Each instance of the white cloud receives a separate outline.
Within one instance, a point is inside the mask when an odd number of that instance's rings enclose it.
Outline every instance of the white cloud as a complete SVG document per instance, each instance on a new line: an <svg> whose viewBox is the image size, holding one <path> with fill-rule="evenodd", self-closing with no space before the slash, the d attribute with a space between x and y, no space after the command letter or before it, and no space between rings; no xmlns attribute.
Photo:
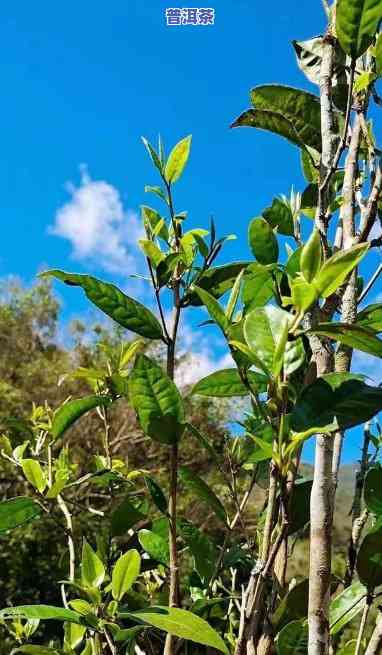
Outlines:
<svg viewBox="0 0 382 655"><path fill-rule="evenodd" d="M369 238L372 239L376 239L382 236L382 229L380 220L377 217L370 232Z"/></svg>
<svg viewBox="0 0 382 655"><path fill-rule="evenodd" d="M353 355L352 364L352 369L354 372L364 374L370 378L370 383L374 385L379 385L382 381L382 369L380 359L373 356L359 351L355 351Z"/></svg>
<svg viewBox="0 0 382 655"><path fill-rule="evenodd" d="M124 209L118 190L106 181L100 180L92 180L85 165L80 166L81 177L79 187L69 182L66 187L71 199L57 210L54 223L49 229L50 233L69 240L72 246L72 255L75 259L89 261L98 268L124 276L137 271L136 250L136 241L142 234L139 220L135 212Z"/></svg>

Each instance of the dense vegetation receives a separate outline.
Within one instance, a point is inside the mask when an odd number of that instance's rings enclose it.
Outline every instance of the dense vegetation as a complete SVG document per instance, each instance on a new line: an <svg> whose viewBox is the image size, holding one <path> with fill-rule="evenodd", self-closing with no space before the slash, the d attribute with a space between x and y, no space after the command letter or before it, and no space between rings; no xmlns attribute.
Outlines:
<svg viewBox="0 0 382 655"><path fill-rule="evenodd" d="M157 149L143 139L161 186L146 186L160 209L141 206L145 238L138 241L146 261L153 306L145 306L110 283L91 276L51 269L41 275L42 283L26 294L14 289L1 303L2 465L3 500L0 506L1 558L5 599L1 613L7 651L46 655L229 653L236 655L378 653L382 645L382 621L378 609L382 575L382 469L378 462L381 439L376 415L382 408L382 389L351 369L354 349L382 358L382 304L366 304L381 268L365 282L361 275L374 267L376 249L382 247L378 232L382 175L380 154L369 116L381 103L375 83L382 74L381 0L340 0L327 10L328 28L324 35L294 45L300 69L319 90L319 95L280 85L256 86L251 92L252 107L240 115L231 126L265 129L287 139L301 151L301 164L307 185L304 192L278 198L247 226L252 259L219 265L218 258L232 236L219 237L215 225L187 230L187 214L176 209L174 190L190 156L191 136L181 139L167 155L160 139ZM179 325L197 307L204 306L208 316L205 329L218 329L225 339L233 367L212 373L187 390L176 378ZM92 340L77 323L72 349L60 347L53 339L58 308L46 283L54 278L84 293L91 303L115 322L115 329L95 328ZM362 456L354 486L349 530L336 530L334 519L342 448L346 430L363 425ZM242 399L241 434L234 438L225 429L231 400ZM302 447L308 439L315 439L314 470L301 464Z"/></svg>

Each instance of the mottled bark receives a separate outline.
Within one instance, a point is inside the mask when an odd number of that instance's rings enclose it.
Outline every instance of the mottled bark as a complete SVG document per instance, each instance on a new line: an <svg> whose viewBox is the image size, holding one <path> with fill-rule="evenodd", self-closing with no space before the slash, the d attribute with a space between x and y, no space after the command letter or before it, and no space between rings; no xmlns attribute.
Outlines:
<svg viewBox="0 0 382 655"><path fill-rule="evenodd" d="M329 651L329 612L331 565L332 515L332 474L333 438L318 434L316 441L314 478L312 487L310 511L311 517L310 566L309 607L308 617L309 625L309 640L308 649L309 655L327 655ZM332 38L329 33L323 40L323 53L320 77L321 118L322 152L320 177L322 181L327 179L335 157L337 145L333 122L333 109L331 95L331 86L334 50ZM327 342L312 337L310 342L318 376L333 370L333 360L331 348ZM316 225L320 232L324 253L328 254L326 213L328 205L328 184L325 188L320 185L319 201L316 216Z"/></svg>

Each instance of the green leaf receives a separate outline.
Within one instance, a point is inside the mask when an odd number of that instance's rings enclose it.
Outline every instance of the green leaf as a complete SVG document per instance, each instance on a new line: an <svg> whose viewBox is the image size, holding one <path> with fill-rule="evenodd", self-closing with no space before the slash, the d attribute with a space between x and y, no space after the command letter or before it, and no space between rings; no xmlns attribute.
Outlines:
<svg viewBox="0 0 382 655"><path fill-rule="evenodd" d="M9 607L0 611L0 618L5 620L17 617L23 619L55 620L72 622L78 624L82 624L82 618L78 613L71 610L53 606L45 605L21 605L23 606Z"/></svg>
<svg viewBox="0 0 382 655"><path fill-rule="evenodd" d="M216 515L223 523L227 522L226 512L221 502L214 492L202 479L186 466L181 466L179 469L179 476L184 485L193 492L196 496L210 507L214 511Z"/></svg>
<svg viewBox="0 0 382 655"><path fill-rule="evenodd" d="M23 645L13 650L11 654L18 653L23 653L27 655L60 655L60 651L54 648L45 647L40 645Z"/></svg>
<svg viewBox="0 0 382 655"><path fill-rule="evenodd" d="M218 552L216 547L208 537L189 521L183 520L178 520L178 531L183 540L188 547L194 558L196 570L203 581L208 583L215 571L218 558Z"/></svg>
<svg viewBox="0 0 382 655"><path fill-rule="evenodd" d="M111 518L111 532L112 536L123 536L138 522L146 518L146 514L140 511L139 507L135 507L127 498L113 511Z"/></svg>
<svg viewBox="0 0 382 655"><path fill-rule="evenodd" d="M319 171L314 160L306 148L301 148L301 164L303 173L305 178L307 182L317 184L319 177Z"/></svg>
<svg viewBox="0 0 382 655"><path fill-rule="evenodd" d="M53 498L57 498L57 497L65 487L69 479L70 475L69 471L63 470L58 470L56 473L54 483L47 492L46 497L50 499Z"/></svg>
<svg viewBox="0 0 382 655"><path fill-rule="evenodd" d="M330 373L321 377L303 389L291 414L291 428L299 433L316 427L318 431L333 431L339 429L346 429L364 423L372 418L376 413L382 409L382 389L366 385L361 377L350 373Z"/></svg>
<svg viewBox="0 0 382 655"><path fill-rule="evenodd" d="M272 229L264 218L259 217L253 219L250 224L248 233L249 243L253 254L259 263L265 265L277 262L279 254L279 249L277 239Z"/></svg>
<svg viewBox="0 0 382 655"><path fill-rule="evenodd" d="M358 76L355 81L354 86L354 93L358 94L362 92L367 90L372 83L376 80L377 76L375 72L365 71Z"/></svg>
<svg viewBox="0 0 382 655"><path fill-rule="evenodd" d="M130 590L140 573L141 562L141 558L137 550L131 549L119 558L114 566L112 574L112 595L115 600L120 601L126 593Z"/></svg>
<svg viewBox="0 0 382 655"><path fill-rule="evenodd" d="M356 651L356 649L357 639L351 639L342 647L338 650L338 655L353 655Z"/></svg>
<svg viewBox="0 0 382 655"><path fill-rule="evenodd" d="M114 641L125 641L131 644L135 644L135 639L142 631L146 629L146 626L133 626L135 627L124 629L120 629L113 635ZM126 655L130 655L128 649ZM93 655L92 651L89 655Z"/></svg>
<svg viewBox="0 0 382 655"><path fill-rule="evenodd" d="M166 497L164 493L161 488L154 479L148 476L145 476L145 482L150 494L152 499L157 507L163 514L167 514L168 506L168 502Z"/></svg>
<svg viewBox="0 0 382 655"><path fill-rule="evenodd" d="M353 348L380 358L382 357L382 340L377 337L374 331L356 324L336 323L320 323L310 332L319 336L325 336Z"/></svg>
<svg viewBox="0 0 382 655"><path fill-rule="evenodd" d="M253 263L248 267L244 278L242 290L242 299L245 309L245 313L257 307L261 307L267 304L274 294L274 280L273 280L271 267L266 267L258 263Z"/></svg>
<svg viewBox="0 0 382 655"><path fill-rule="evenodd" d="M254 351L249 348L246 344L241 341L234 340L230 340L229 344L233 351L232 353L235 360L238 364L240 366L248 368L251 366L254 366L264 372L267 379L271 379L271 373L267 368L265 364L257 355ZM239 336L242 337L241 333Z"/></svg>
<svg viewBox="0 0 382 655"><path fill-rule="evenodd" d="M256 426L255 434L253 434L251 429L248 432L248 438L243 439L238 443L241 447L238 451L238 460L244 463L242 465L245 470L253 470L253 464L257 464L261 462L269 461L273 455L273 445L274 433L272 427L268 424L262 425Z"/></svg>
<svg viewBox="0 0 382 655"><path fill-rule="evenodd" d="M145 205L141 205L141 213L144 225L148 228L151 233L157 235L165 241L168 242L169 238L169 234L168 229L161 216L156 210L150 207Z"/></svg>
<svg viewBox="0 0 382 655"><path fill-rule="evenodd" d="M177 608L161 607L150 607L145 610L137 612L124 612L119 615L123 618L136 619L175 636L187 640L213 648L229 655L228 649L219 635L205 620L186 610Z"/></svg>
<svg viewBox="0 0 382 655"><path fill-rule="evenodd" d="M20 496L0 502L0 533L2 533L22 525L40 516L42 511L41 507L31 498L22 496Z"/></svg>
<svg viewBox="0 0 382 655"><path fill-rule="evenodd" d="M310 497L312 485L312 480L302 478L296 481L293 491L291 508L289 522L288 534L291 535L298 531L303 529L310 520Z"/></svg>
<svg viewBox="0 0 382 655"><path fill-rule="evenodd" d="M300 311L303 312L307 311L316 300L318 296L317 291L315 287L312 283L308 283L302 276L296 276L290 280L291 296L293 305Z"/></svg>
<svg viewBox="0 0 382 655"><path fill-rule="evenodd" d="M162 166L159 158L158 155L153 147L148 141L145 137L141 137L143 143L151 159L155 166L162 175Z"/></svg>
<svg viewBox="0 0 382 655"><path fill-rule="evenodd" d="M253 105L258 109L277 112L287 119L294 128L301 143L305 144L321 152L321 115L319 98L312 94L302 90L282 85L271 84L255 87L251 92L251 100Z"/></svg>
<svg viewBox="0 0 382 655"><path fill-rule="evenodd" d="M220 327L223 332L228 328L229 322L227 318L223 309L218 302L210 293L203 289L196 286L194 286L193 289L199 297L203 304L206 308L210 316L215 323Z"/></svg>
<svg viewBox="0 0 382 655"><path fill-rule="evenodd" d="M157 280L160 287L165 286L169 281L178 263L181 262L181 256L175 253L171 253L165 257L159 264L156 271L157 275Z"/></svg>
<svg viewBox="0 0 382 655"><path fill-rule="evenodd" d="M304 190L301 196L301 212L307 217L314 220L316 212L318 201L318 183L310 183Z"/></svg>
<svg viewBox="0 0 382 655"><path fill-rule="evenodd" d="M382 584L382 525L380 521L373 529L369 531L364 538L359 549L356 564L356 569L361 582L366 586L368 590L372 590Z"/></svg>
<svg viewBox="0 0 382 655"><path fill-rule="evenodd" d="M139 244L143 252L150 261L155 269L159 266L160 263L164 261L165 256L156 244L155 242L147 239L140 239Z"/></svg>
<svg viewBox="0 0 382 655"><path fill-rule="evenodd" d="M336 10L336 30L338 39L342 48L346 54L355 59L361 56L368 48L371 44L376 34L379 25L381 21L382 11L382 0L338 0Z"/></svg>
<svg viewBox="0 0 382 655"><path fill-rule="evenodd" d="M364 498L367 509L374 514L378 516L382 515L382 470L380 466L370 468L366 476L364 484Z"/></svg>
<svg viewBox="0 0 382 655"><path fill-rule="evenodd" d="M23 459L21 462L21 466L24 474L26 478L38 492L42 494L47 484L47 480L45 475L40 464L37 460L31 459Z"/></svg>
<svg viewBox="0 0 382 655"><path fill-rule="evenodd" d="M288 236L293 236L294 232L294 224L292 211L288 203L281 198L274 198L271 206L263 211L262 214L263 218L267 221L272 228L277 228L278 233Z"/></svg>
<svg viewBox="0 0 382 655"><path fill-rule="evenodd" d="M272 623L277 631L281 631L282 627L291 622L299 619L303 619L307 616L308 612L309 584L309 579L304 579L293 587L283 598L272 618Z"/></svg>
<svg viewBox="0 0 382 655"><path fill-rule="evenodd" d="M91 276L67 273L59 270L50 270L40 275L41 278L54 277L71 286L80 286L84 291L89 300L106 314L123 327L144 337L151 339L163 339L162 327L153 313L142 304L126 295L114 285L97 279Z"/></svg>
<svg viewBox="0 0 382 655"><path fill-rule="evenodd" d="M52 424L52 435L55 440L61 437L65 431L75 423L79 418L92 409L101 406L107 406L111 404L112 400L111 396L100 396L94 395L78 399L70 400L60 407L55 413Z"/></svg>
<svg viewBox="0 0 382 655"><path fill-rule="evenodd" d="M295 278L299 274L301 270L300 261L301 257L302 247L299 247L289 255L289 257L285 265L285 273L291 278Z"/></svg>
<svg viewBox="0 0 382 655"><path fill-rule="evenodd" d="M89 587L100 587L105 577L105 568L101 560L93 549L84 538L82 551L81 570L81 577L84 584Z"/></svg>
<svg viewBox="0 0 382 655"><path fill-rule="evenodd" d="M69 622L64 624L64 648L67 647L71 649L74 649L80 645L84 637L87 630L86 626L84 626Z"/></svg>
<svg viewBox="0 0 382 655"><path fill-rule="evenodd" d="M314 284L320 296L326 298L336 291L345 281L350 272L357 266L366 254L369 248L369 243L362 243L344 251L339 251L336 253L325 262L315 279Z"/></svg>
<svg viewBox="0 0 382 655"><path fill-rule="evenodd" d="M88 614L91 614L93 609L91 604L87 601L82 599L74 599L70 601L69 600L69 605L79 614L85 616Z"/></svg>
<svg viewBox="0 0 382 655"><path fill-rule="evenodd" d="M330 634L333 636L340 632L344 626L351 622L364 607L366 596L366 588L359 582L354 582L352 585L345 589L333 599L330 601L330 612L329 616L330 624Z"/></svg>
<svg viewBox="0 0 382 655"><path fill-rule="evenodd" d="M191 393L211 397L223 397L246 396L249 392L242 382L237 369L225 369L211 374L196 383L193 388ZM250 383L259 392L265 392L267 384L267 378L262 374L252 371L248 371L247 375Z"/></svg>
<svg viewBox="0 0 382 655"><path fill-rule="evenodd" d="M225 314L229 322L231 322L233 318L239 298L244 273L243 269L239 274L235 282L233 287L226 307Z"/></svg>
<svg viewBox="0 0 382 655"><path fill-rule="evenodd" d="M358 314L356 323L361 326L375 331L376 332L382 332L382 304L376 303L368 306L360 312Z"/></svg>
<svg viewBox="0 0 382 655"><path fill-rule="evenodd" d="M289 623L279 632L277 642L276 649L278 655L307 655L308 651L308 625L306 620L300 619Z"/></svg>
<svg viewBox="0 0 382 655"><path fill-rule="evenodd" d="M158 534L147 529L143 529L138 532L139 542L144 550L149 554L151 558L167 566L169 563L169 548L167 540Z"/></svg>
<svg viewBox="0 0 382 655"><path fill-rule="evenodd" d="M217 299L224 295L228 290L232 288L240 272L248 267L252 262L247 261L243 262L237 262L217 267L210 268L194 280L198 287L207 291ZM195 291L191 290L186 295L184 300L189 304L195 306L199 306L203 304L201 300Z"/></svg>
<svg viewBox="0 0 382 655"><path fill-rule="evenodd" d="M304 145L292 122L276 111L272 111L256 109L249 109L241 114L231 125L232 128L241 127L253 127L271 132L285 138L293 144L301 147Z"/></svg>
<svg viewBox="0 0 382 655"><path fill-rule="evenodd" d="M249 313L244 322L244 333L247 344L253 353L261 360L268 370L274 371L277 366L277 345L292 319L288 313L277 307L270 305L269 306L257 309ZM284 368L287 375L297 370L304 360L305 355L301 339L287 342L285 347L284 362Z"/></svg>
<svg viewBox="0 0 382 655"><path fill-rule="evenodd" d="M302 249L300 259L301 272L307 282L310 283L316 276L321 266L322 253L320 235L318 230L314 229L312 232L310 237Z"/></svg>
<svg viewBox="0 0 382 655"><path fill-rule="evenodd" d="M171 444L176 442L180 437L184 429L184 412L183 403L177 387L158 364L143 354L139 354L129 377L129 391L131 402L136 412L143 431L153 439L162 443Z"/></svg>
<svg viewBox="0 0 382 655"><path fill-rule="evenodd" d="M167 196L161 187L157 186L147 185L143 188L146 193L153 193L159 197L161 199L167 204L168 204L168 200Z"/></svg>
<svg viewBox="0 0 382 655"><path fill-rule="evenodd" d="M164 175L167 182L169 184L175 183L181 175L187 163L189 156L192 136L191 135L178 142L169 155L165 168Z"/></svg>

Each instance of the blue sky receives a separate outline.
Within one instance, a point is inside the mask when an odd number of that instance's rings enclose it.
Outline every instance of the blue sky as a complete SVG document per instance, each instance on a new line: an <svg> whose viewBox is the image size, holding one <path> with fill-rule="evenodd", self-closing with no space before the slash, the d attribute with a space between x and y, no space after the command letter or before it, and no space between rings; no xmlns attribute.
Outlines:
<svg viewBox="0 0 382 655"><path fill-rule="evenodd" d="M235 232L239 239L227 246L223 260L249 257L246 236L248 220L262 211L277 194L304 189L297 149L274 136L248 129L229 130L229 124L249 105L248 92L255 84L279 82L314 90L297 68L290 40L311 38L324 28L324 16L320 0L278 0L266 3L218 0L208 4L216 9L216 24L212 27L166 27L164 9L172 4L159 0L67 1L63 4L19 2L2 7L0 76L2 81L0 178L2 182L0 201L3 249L0 258L0 276L16 274L29 284L41 268L52 267L91 273L133 290L128 275L142 266L131 240L137 235L137 213L140 203L151 204L153 199L144 194L144 185L159 182L139 138L142 134L154 141L160 131L168 148L186 134L193 133L192 153L187 171L175 189L178 210L188 209L190 227L207 226L210 214L214 216L220 233ZM199 351L205 368L214 357L223 357L218 341L214 349L211 331L197 342L190 327L185 334L185 344ZM89 309L80 292L59 288L66 320ZM350 435L344 459L357 457L357 437ZM143 299L145 292L140 285L134 289ZM379 258L375 255L369 271Z"/></svg>

